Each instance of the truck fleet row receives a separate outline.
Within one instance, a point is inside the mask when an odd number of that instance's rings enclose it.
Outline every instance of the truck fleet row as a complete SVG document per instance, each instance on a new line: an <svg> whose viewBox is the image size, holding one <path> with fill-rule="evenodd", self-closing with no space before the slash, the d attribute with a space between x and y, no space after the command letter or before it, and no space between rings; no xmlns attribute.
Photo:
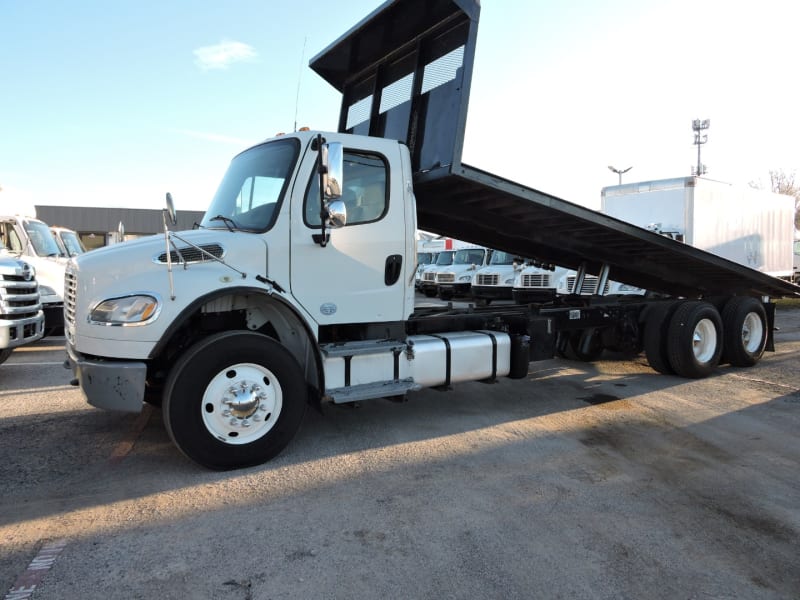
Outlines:
<svg viewBox="0 0 800 600"><path fill-rule="evenodd" d="M161 404L165 426L175 445L189 458L209 468L228 469L263 463L282 451L297 431L307 406L401 396L424 387L449 388L457 382L527 377L530 362L560 354L590 361L605 349L644 353L655 371L687 377L709 376L722 361L735 366L752 366L772 345L773 297L800 294L791 283L651 231L463 164L461 158L480 7L476 0L394 0L383 5L312 60L311 67L343 94L338 133L301 131L264 141L234 157L198 229L184 232L169 231L175 210L168 198L164 237L143 238L72 257L66 270L64 316L69 366L90 405L138 413L145 402ZM468 242L472 247L442 249L468 258L449 266L446 292L458 293L461 282L487 287L490 277L475 279L481 264L507 283L516 257L536 257L528 281L542 280L553 264L573 272L571 290L591 289L602 294L572 294L539 302L458 308L415 305L418 229ZM649 291L646 295L603 295L612 280Z"/></svg>

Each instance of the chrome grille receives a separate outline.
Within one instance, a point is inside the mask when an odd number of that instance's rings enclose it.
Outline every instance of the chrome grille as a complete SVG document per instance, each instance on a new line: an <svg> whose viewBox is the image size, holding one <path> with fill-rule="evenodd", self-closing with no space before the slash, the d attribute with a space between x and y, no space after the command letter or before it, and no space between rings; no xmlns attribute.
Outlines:
<svg viewBox="0 0 800 600"><path fill-rule="evenodd" d="M66 322L74 325L75 321L75 313L77 289L77 275L68 269L65 275L64 304L64 318Z"/></svg>
<svg viewBox="0 0 800 600"><path fill-rule="evenodd" d="M437 275L433 272L425 272L423 275L423 280L427 282L435 282L435 275Z"/></svg>
<svg viewBox="0 0 800 600"><path fill-rule="evenodd" d="M209 254L216 258L222 258L224 255L224 250L222 246L218 244L209 244L196 247L187 246L170 251L170 261L175 262L196 263L210 261L215 260L207 255ZM160 263L167 263L167 256L166 251L158 255L155 260Z"/></svg>
<svg viewBox="0 0 800 600"><path fill-rule="evenodd" d="M499 285L499 274L478 274L476 277L476 284L486 286L495 286Z"/></svg>
<svg viewBox="0 0 800 600"><path fill-rule="evenodd" d="M0 280L0 319L17 319L35 316L41 308L38 287L36 281L27 280L21 275L4 274Z"/></svg>
<svg viewBox="0 0 800 600"><path fill-rule="evenodd" d="M596 294L596 291L598 283L598 278L594 276L585 276L580 292L580 294ZM576 278L574 275L567 278L567 289L569 293L575 293L573 290L575 284ZM607 293L609 289L608 282L605 287L604 293Z"/></svg>
<svg viewBox="0 0 800 600"><path fill-rule="evenodd" d="M436 279L437 283L455 283L455 274L451 273L438 273Z"/></svg>
<svg viewBox="0 0 800 600"><path fill-rule="evenodd" d="M551 287L549 274L523 274L521 279L522 287L543 288Z"/></svg>

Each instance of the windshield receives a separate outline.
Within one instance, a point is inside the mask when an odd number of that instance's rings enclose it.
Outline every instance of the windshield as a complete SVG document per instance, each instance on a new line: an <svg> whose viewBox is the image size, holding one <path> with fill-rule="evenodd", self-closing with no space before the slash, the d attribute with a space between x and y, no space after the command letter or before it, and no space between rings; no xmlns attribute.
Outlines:
<svg viewBox="0 0 800 600"><path fill-rule="evenodd" d="M505 252L499 251L495 251L492 255L489 265L511 265L514 261L515 255Z"/></svg>
<svg viewBox="0 0 800 600"><path fill-rule="evenodd" d="M453 251L445 251L439 253L435 264L438 266L446 266L451 265L454 253Z"/></svg>
<svg viewBox="0 0 800 600"><path fill-rule="evenodd" d="M72 257L84 253L85 249L82 244L76 232L72 231L63 231L53 233L58 236L58 237L66 251L68 257Z"/></svg>
<svg viewBox="0 0 800 600"><path fill-rule="evenodd" d="M24 226L26 232L29 238L34 251L39 256L57 256L61 255L59 248L52 236L49 227L44 223L37 221L25 221Z"/></svg>
<svg viewBox="0 0 800 600"><path fill-rule="evenodd" d="M456 252L454 262L461 265L466 264L482 264L484 259L485 250L479 249L470 249L466 250L460 250Z"/></svg>
<svg viewBox="0 0 800 600"><path fill-rule="evenodd" d="M427 252L418 253L418 265L427 265L432 263L433 255Z"/></svg>
<svg viewBox="0 0 800 600"><path fill-rule="evenodd" d="M229 228L260 232L267 231L273 224L296 162L299 149L299 141L293 138L286 138L257 146L235 157L228 169L201 223L202 228Z"/></svg>

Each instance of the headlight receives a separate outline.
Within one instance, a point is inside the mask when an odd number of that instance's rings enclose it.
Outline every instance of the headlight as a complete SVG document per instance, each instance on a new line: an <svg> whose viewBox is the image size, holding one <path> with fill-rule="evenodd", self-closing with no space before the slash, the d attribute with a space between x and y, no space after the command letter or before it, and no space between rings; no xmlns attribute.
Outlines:
<svg viewBox="0 0 800 600"><path fill-rule="evenodd" d="M512 277L505 280L505 285L512 285L514 284L515 278Z"/></svg>
<svg viewBox="0 0 800 600"><path fill-rule="evenodd" d="M100 303L91 311L89 319L92 323L108 325L141 325L154 320L159 314L160 304L157 298L149 295L135 295L106 300Z"/></svg>
<svg viewBox="0 0 800 600"><path fill-rule="evenodd" d="M40 284L39 285L39 292L41 296L57 295L55 291L52 287Z"/></svg>
<svg viewBox="0 0 800 600"><path fill-rule="evenodd" d="M632 292L637 292L642 291L641 288L626 284L620 284L619 288L619 291Z"/></svg>
<svg viewBox="0 0 800 600"><path fill-rule="evenodd" d="M462 276L459 278L459 282L467 282L471 281L472 277L471 275L464 275L466 276Z"/></svg>

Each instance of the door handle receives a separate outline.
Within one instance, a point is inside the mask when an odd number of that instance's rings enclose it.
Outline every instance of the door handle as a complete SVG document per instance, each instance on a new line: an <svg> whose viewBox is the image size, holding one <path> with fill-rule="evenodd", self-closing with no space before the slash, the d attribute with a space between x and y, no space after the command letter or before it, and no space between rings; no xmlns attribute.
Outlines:
<svg viewBox="0 0 800 600"><path fill-rule="evenodd" d="M394 285L400 277L402 264L402 255L396 254L387 256L385 266L385 285L388 286Z"/></svg>

